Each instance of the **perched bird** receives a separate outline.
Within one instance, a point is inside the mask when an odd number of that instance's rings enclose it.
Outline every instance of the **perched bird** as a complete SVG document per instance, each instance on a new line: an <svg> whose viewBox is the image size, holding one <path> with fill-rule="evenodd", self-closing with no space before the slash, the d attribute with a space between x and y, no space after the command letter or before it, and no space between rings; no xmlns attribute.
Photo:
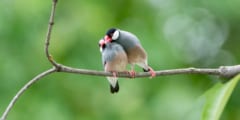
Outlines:
<svg viewBox="0 0 240 120"><path fill-rule="evenodd" d="M115 42L120 44L124 49L127 54L128 59L128 63L131 64L131 72L135 75L134 69L134 65L136 64L142 68L144 72L149 72L151 73L151 77L154 77L156 74L154 70L149 66L148 65L147 55L146 51L145 51L136 35L135 35L132 33L122 30L114 28L112 28L107 31L105 36L104 39L106 43L115 43Z"/></svg>
<svg viewBox="0 0 240 120"><path fill-rule="evenodd" d="M108 72L112 72L114 77L107 77L108 80L110 84L110 89L111 93L117 93L119 90L119 86L116 75L116 72L122 72L126 70L126 65L127 67L128 61L127 56L124 50L121 45L118 44L113 42L111 43L105 43L105 42L102 38L99 42L100 51L102 55L102 61L104 68L104 70Z"/></svg>

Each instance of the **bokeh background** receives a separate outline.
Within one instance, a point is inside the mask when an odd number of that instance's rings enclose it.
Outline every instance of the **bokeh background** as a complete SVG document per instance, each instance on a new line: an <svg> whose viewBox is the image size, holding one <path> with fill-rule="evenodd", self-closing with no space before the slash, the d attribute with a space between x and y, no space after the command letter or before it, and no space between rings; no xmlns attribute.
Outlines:
<svg viewBox="0 0 240 120"><path fill-rule="evenodd" d="M223 65L231 65L238 64L240 60L239 48L240 42L240 11L239 13L240 0L152 0L120 0L116 1L108 0L71 0L69 1L59 0L51 42L50 51L57 62L73 67L80 68L98 70L102 70L101 57L98 46L98 41L105 33L108 28L115 27L129 31L136 34L140 39L149 56L149 64L156 70L160 70L187 67L205 67L214 68ZM107 80L103 77L90 76L61 73L56 73L44 78L28 90L18 101L9 115L9 120L112 120L145 120L149 119L156 120L175 120L184 119L195 102L206 90L212 87L215 83L221 81L218 77L203 75L184 75L157 77L150 80L147 78L128 79L120 78L120 92L117 94L110 94ZM44 54L44 43L51 6L51 0L0 0L0 7L0 113L2 113L11 99L24 84L38 74L51 67ZM234 91L222 115L221 120L240 120L240 86L238 85ZM138 67L136 71L142 71Z"/></svg>

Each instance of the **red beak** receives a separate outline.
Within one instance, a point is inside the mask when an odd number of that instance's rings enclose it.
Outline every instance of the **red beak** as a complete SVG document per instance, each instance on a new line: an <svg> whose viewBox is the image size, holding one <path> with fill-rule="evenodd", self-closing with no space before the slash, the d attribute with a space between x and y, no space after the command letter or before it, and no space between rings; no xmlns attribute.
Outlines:
<svg viewBox="0 0 240 120"><path fill-rule="evenodd" d="M107 35L104 37L105 43L111 42L112 41L111 37L110 37Z"/></svg>
<svg viewBox="0 0 240 120"><path fill-rule="evenodd" d="M101 48L105 43L105 41L103 39L99 41L99 44Z"/></svg>

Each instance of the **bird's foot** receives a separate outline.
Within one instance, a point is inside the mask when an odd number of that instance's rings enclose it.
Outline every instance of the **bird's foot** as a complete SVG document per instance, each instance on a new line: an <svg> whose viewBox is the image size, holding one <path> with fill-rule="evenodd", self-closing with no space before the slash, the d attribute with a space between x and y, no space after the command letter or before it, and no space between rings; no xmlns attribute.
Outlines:
<svg viewBox="0 0 240 120"><path fill-rule="evenodd" d="M132 77L130 78L135 78L136 74L137 73L133 70L129 71L126 72Z"/></svg>
<svg viewBox="0 0 240 120"><path fill-rule="evenodd" d="M115 79L117 76L117 72L113 71L111 71L112 74Z"/></svg>
<svg viewBox="0 0 240 120"><path fill-rule="evenodd" d="M150 67L149 68L149 73L151 74L150 78L152 78L156 76L156 72Z"/></svg>

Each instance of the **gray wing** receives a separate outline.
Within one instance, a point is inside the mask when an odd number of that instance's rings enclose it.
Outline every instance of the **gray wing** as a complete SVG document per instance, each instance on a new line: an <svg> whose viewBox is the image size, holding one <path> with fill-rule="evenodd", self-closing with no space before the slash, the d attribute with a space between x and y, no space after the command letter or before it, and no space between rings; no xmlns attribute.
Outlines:
<svg viewBox="0 0 240 120"><path fill-rule="evenodd" d="M120 30L120 36L117 42L123 46L125 50L127 49L132 48L137 45L140 46L141 46L140 42L137 36L132 33L126 31Z"/></svg>

